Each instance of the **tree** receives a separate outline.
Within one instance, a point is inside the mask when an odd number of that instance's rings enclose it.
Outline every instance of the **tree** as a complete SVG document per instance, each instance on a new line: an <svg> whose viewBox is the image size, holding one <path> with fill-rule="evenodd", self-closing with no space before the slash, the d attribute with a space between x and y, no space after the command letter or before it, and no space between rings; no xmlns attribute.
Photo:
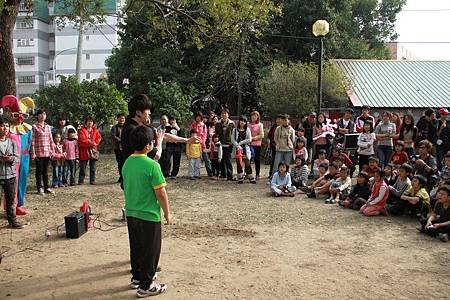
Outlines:
<svg viewBox="0 0 450 300"><path fill-rule="evenodd" d="M75 76L65 77L60 75L61 83L57 86L50 86L45 88L36 94L36 99L37 106L41 107L47 111L49 121L56 123L58 117L63 117L75 124L82 124L87 116L93 117L96 123L101 125L112 123L117 113L125 113L127 110L127 102L125 101L122 93L118 91L115 85L110 85L106 82L102 80L98 80L78 82Z"/></svg>
<svg viewBox="0 0 450 300"><path fill-rule="evenodd" d="M288 113L298 117L315 110L316 106L317 67L313 64L303 63L283 64L276 61L272 66L265 71L265 76L258 82L257 87L258 95L267 111L272 116L282 113ZM344 76L338 68L331 64L327 64L324 69L323 88L323 103L325 107L335 107L346 106L347 102Z"/></svg>
<svg viewBox="0 0 450 300"><path fill-rule="evenodd" d="M272 32L279 35L305 37L300 39L272 37L269 40L275 47L294 59L309 61L318 55L317 44L311 32L312 24L319 19L326 19L330 24L330 33L326 36L325 45L325 55L329 58L375 58L379 59L388 58L388 51L384 45L386 40L395 40L397 37L394 26L396 21L396 17L407 0L284 0L283 5L283 14L274 24Z"/></svg>
<svg viewBox="0 0 450 300"><path fill-rule="evenodd" d="M177 82L165 82L160 79L160 81L155 83L151 83L150 86L149 96L151 97L154 106L153 109L155 113L160 115L164 114L175 117L178 123L182 125L186 124L188 120L192 117L191 106L192 101L195 95L195 90L191 87L185 93Z"/></svg>

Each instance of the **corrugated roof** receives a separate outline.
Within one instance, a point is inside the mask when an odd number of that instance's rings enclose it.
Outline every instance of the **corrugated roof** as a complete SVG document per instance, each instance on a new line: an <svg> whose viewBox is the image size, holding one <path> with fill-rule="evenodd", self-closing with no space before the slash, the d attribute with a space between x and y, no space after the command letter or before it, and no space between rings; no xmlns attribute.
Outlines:
<svg viewBox="0 0 450 300"><path fill-rule="evenodd" d="M450 61L405 61L383 60L350 60L340 59L334 61L343 71L350 84L350 88L348 94L354 106L368 105L371 107L386 107L407 108L450 107Z"/></svg>

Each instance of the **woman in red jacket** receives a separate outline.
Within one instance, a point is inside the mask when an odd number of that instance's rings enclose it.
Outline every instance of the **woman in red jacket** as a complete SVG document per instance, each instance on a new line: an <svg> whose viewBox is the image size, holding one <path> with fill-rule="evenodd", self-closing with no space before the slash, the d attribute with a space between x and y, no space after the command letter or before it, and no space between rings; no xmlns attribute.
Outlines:
<svg viewBox="0 0 450 300"><path fill-rule="evenodd" d="M90 176L89 174L90 185L95 185L96 166L96 162L98 159L98 146L101 141L101 134L94 125L94 121L91 117L85 118L85 125L81 127L78 131L79 160L80 160L78 185L83 185L86 173L86 168L89 161Z"/></svg>

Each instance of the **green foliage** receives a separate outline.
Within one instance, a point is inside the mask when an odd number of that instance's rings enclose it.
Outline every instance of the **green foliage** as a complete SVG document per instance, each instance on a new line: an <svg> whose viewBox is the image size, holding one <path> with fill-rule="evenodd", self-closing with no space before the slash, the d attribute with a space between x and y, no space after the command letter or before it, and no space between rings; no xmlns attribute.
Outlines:
<svg viewBox="0 0 450 300"><path fill-rule="evenodd" d="M307 63L303 63L283 64L276 61L271 67L265 70L265 77L258 81L257 88L258 95L270 116L274 116L281 113L287 113L298 117L317 109L316 101L317 81L317 66ZM332 64L326 64L324 68L323 81L323 107L338 107L346 105L344 77L340 70Z"/></svg>
<svg viewBox="0 0 450 300"><path fill-rule="evenodd" d="M37 107L45 109L50 123L55 123L59 117L65 118L76 124L82 124L87 116L93 117L96 124L112 124L117 113L123 112L127 112L127 103L124 99L122 93L118 91L115 85L111 85L101 80L85 81L78 83L75 76L65 77L60 75L61 83L57 86L49 86L40 91L36 96Z"/></svg>
<svg viewBox="0 0 450 300"><path fill-rule="evenodd" d="M192 100L195 95L194 89L190 87L187 91L183 91L180 85L175 82L165 82L161 80L159 82L151 83L150 86L149 95L152 100L154 113L157 115L165 114L176 118L179 124L185 124L192 117L191 106Z"/></svg>
<svg viewBox="0 0 450 300"><path fill-rule="evenodd" d="M75 28L82 26L82 30L86 25L91 26L95 24L105 23L105 17L106 9L105 11L106 0L56 0L55 5L58 12L63 17L55 18L56 25L59 27L63 27L66 26L68 22L72 22L75 24Z"/></svg>

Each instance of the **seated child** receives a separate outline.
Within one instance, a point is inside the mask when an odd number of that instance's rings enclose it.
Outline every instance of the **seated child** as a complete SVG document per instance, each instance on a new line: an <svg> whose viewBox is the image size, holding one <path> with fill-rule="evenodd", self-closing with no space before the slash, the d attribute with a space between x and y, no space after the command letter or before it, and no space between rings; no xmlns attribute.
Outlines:
<svg viewBox="0 0 450 300"><path fill-rule="evenodd" d="M339 178L335 179L330 186L329 190L330 194L329 198L325 200L325 204L335 204L339 200L347 197L348 194L351 187L351 179L349 175L350 170L345 166L341 167L339 173Z"/></svg>
<svg viewBox="0 0 450 300"><path fill-rule="evenodd" d="M384 172L382 169L378 169L374 175L374 183L372 187L372 191L370 196L366 203L361 207L360 212L366 216L376 216L383 212L386 214L385 206L387 199L389 195L389 189L387 185L384 180Z"/></svg>
<svg viewBox="0 0 450 300"><path fill-rule="evenodd" d="M341 156L338 157L334 159L334 164L335 162L340 170L343 167L349 168L348 167L344 162L344 158Z"/></svg>
<svg viewBox="0 0 450 300"><path fill-rule="evenodd" d="M404 142L400 140L398 140L395 145L394 150L395 150L393 154L392 153L391 162L392 164L397 166L398 167L403 164L408 162L408 155L404 149Z"/></svg>
<svg viewBox="0 0 450 300"><path fill-rule="evenodd" d="M437 196L438 200L435 206L433 211L428 219L421 219L421 232L433 237L439 237L442 242L448 242L449 238L450 230L450 188L447 186L443 186L438 189Z"/></svg>
<svg viewBox="0 0 450 300"><path fill-rule="evenodd" d="M397 172L393 164L389 163L384 167L385 175L385 181L388 186L392 185L396 182L397 176Z"/></svg>
<svg viewBox="0 0 450 300"><path fill-rule="evenodd" d="M306 185L309 173L309 169L306 163L306 160L300 156L295 157L295 164L293 169L292 170L292 182L294 186L298 188L307 186Z"/></svg>
<svg viewBox="0 0 450 300"><path fill-rule="evenodd" d="M339 205L356 210L358 210L365 204L371 193L369 182L369 178L367 172L361 171L357 177L357 182L352 188L348 196L343 200L339 200Z"/></svg>
<svg viewBox="0 0 450 300"><path fill-rule="evenodd" d="M295 196L294 192L296 191L296 187L292 185L291 179L289 171L289 166L283 162L278 163L278 171L274 173L271 182L271 191L275 197L282 196L287 196L291 197Z"/></svg>
<svg viewBox="0 0 450 300"><path fill-rule="evenodd" d="M318 158L315 160L314 161L313 168L313 172L314 178L319 178L319 168L320 164L325 163L327 163L329 166L329 162L326 158L326 154L327 154L325 149L320 149L322 150L319 150Z"/></svg>
<svg viewBox="0 0 450 300"><path fill-rule="evenodd" d="M398 175L394 184L390 185L389 186L389 197L387 201L388 204L393 204L394 203L399 200L401 195L410 188L411 184L411 180L409 178L412 172L412 167L408 164L403 164L399 167L398 171ZM388 206L388 211L390 210L389 205Z"/></svg>
<svg viewBox="0 0 450 300"><path fill-rule="evenodd" d="M319 167L319 178L314 181L311 185L300 189L304 192L306 193L309 193L314 190L315 187L320 185L323 180L323 176L327 173L329 166L327 163L322 163Z"/></svg>
<svg viewBox="0 0 450 300"><path fill-rule="evenodd" d="M368 161L368 165L364 168L364 170L368 175L370 179L374 179L372 178L374 177L376 172L380 169L380 165L379 160L377 157L371 156Z"/></svg>
<svg viewBox="0 0 450 300"><path fill-rule="evenodd" d="M316 198L320 195L329 193L329 188L336 178L337 179L339 176L339 170L336 164L334 163L329 166L328 173L327 173L316 181L318 181L318 184L314 186L314 188L307 196L310 198Z"/></svg>
<svg viewBox="0 0 450 300"><path fill-rule="evenodd" d="M448 151L445 156L444 161L444 165L440 173L437 184L436 185L430 192L431 203L431 207L435 207L434 206L437 200L437 191L440 187L445 186L449 186L450 184L450 151Z"/></svg>
<svg viewBox="0 0 450 300"><path fill-rule="evenodd" d="M430 198L428 193L426 190L427 182L426 178L421 175L417 175L412 178L411 186L406 192L401 195L399 200L395 202L391 208L392 213L397 215L401 215L405 214L410 215L426 216L430 209Z"/></svg>

